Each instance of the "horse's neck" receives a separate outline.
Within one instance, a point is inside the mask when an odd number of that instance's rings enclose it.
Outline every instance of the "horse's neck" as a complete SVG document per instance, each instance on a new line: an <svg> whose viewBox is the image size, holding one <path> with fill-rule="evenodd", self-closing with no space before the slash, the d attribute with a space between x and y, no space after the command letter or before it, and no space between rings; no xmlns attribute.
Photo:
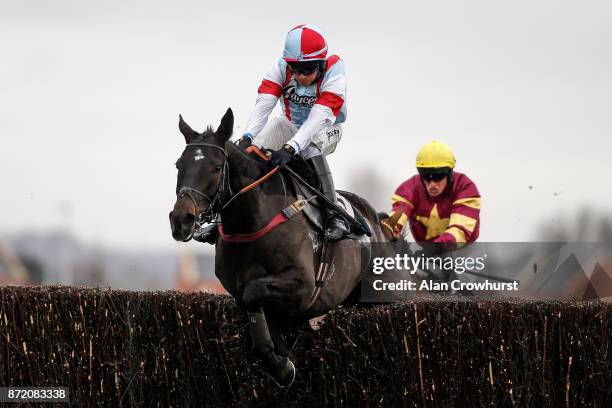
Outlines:
<svg viewBox="0 0 612 408"><path fill-rule="evenodd" d="M291 199L293 195L289 187L280 174L275 174L256 187L242 194L233 201L222 213L222 222L224 229L227 233L247 233L255 231L262 228L269 223L272 218L293 201ZM230 183L231 189L235 194L246 186L254 182L252 178L241 175L238 169L233 171L230 170Z"/></svg>

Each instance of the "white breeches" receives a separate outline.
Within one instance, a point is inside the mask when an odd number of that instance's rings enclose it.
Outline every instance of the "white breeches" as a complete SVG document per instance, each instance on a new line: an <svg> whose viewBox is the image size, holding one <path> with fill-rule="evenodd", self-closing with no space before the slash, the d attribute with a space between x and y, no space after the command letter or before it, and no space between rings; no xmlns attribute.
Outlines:
<svg viewBox="0 0 612 408"><path fill-rule="evenodd" d="M253 143L257 146L275 150L279 149L291 139L299 129L284 116L280 116L273 119L267 124L259 135L254 139ZM334 152L342 136L342 128L341 124L333 124L314 136L307 147L298 154L305 160L316 156L322 154L326 156Z"/></svg>

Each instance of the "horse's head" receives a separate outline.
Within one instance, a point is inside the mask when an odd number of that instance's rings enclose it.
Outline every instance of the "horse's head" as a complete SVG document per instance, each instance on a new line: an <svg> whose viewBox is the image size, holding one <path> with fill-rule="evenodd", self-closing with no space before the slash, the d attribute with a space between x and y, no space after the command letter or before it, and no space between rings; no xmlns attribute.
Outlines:
<svg viewBox="0 0 612 408"><path fill-rule="evenodd" d="M208 214L212 214L220 202L227 172L227 158L224 148L224 143L231 137L234 120L232 110L228 109L215 133L209 126L203 133L195 132L179 115L179 129L185 138L186 146L181 156L176 163L178 172L176 189L177 199L173 209L169 214L172 233L175 240L182 241L187 241L192 238L197 223Z"/></svg>

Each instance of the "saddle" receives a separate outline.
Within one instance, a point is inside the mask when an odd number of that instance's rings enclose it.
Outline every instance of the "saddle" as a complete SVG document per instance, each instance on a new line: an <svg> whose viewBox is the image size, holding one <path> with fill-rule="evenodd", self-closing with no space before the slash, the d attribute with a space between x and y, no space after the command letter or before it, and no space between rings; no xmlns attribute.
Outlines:
<svg viewBox="0 0 612 408"><path fill-rule="evenodd" d="M324 204L320 198L310 191L294 178L290 177L291 182L294 191L298 199L302 199L308 202L303 211L304 215L312 225L319 232L323 232L325 219L321 208ZM338 191L337 199L338 198L337 204L344 209L347 214L361 224L369 225L358 209L354 208L345 195L349 193L342 191ZM351 227L351 233L342 239L352 239L359 240L367 235L357 234Z"/></svg>

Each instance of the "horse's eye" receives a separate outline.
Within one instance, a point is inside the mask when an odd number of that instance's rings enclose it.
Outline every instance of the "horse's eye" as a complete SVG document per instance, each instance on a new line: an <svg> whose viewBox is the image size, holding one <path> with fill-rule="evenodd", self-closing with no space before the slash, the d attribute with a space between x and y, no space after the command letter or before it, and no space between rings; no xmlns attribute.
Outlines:
<svg viewBox="0 0 612 408"><path fill-rule="evenodd" d="M222 168L222 166L216 166L215 169L216 172L221 172Z"/></svg>

